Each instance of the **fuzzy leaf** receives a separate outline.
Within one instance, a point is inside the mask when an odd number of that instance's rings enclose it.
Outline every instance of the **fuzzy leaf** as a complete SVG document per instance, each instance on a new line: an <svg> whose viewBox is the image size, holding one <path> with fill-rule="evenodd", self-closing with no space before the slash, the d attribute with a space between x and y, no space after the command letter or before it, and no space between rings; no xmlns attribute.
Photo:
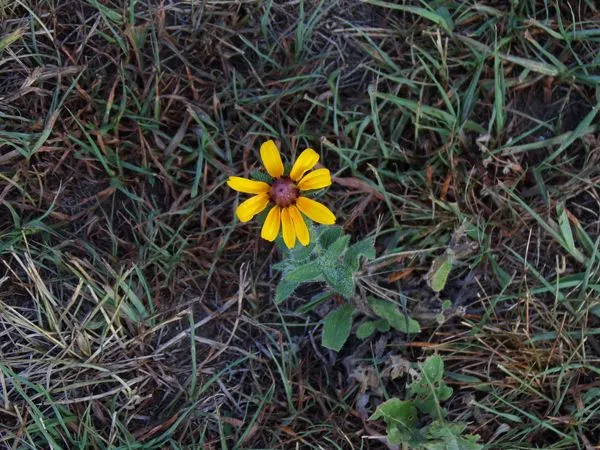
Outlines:
<svg viewBox="0 0 600 450"><path fill-rule="evenodd" d="M349 304L345 304L331 312L325 317L322 335L322 345L327 348L337 351L341 349L349 337L352 325L352 317L355 308Z"/></svg>
<svg viewBox="0 0 600 450"><path fill-rule="evenodd" d="M368 259L371 259L375 258L374 237L362 240L355 243L349 247L345 255L344 260L345 264L350 266L355 271L359 269L360 265L360 256L364 257Z"/></svg>
<svg viewBox="0 0 600 450"><path fill-rule="evenodd" d="M301 283L296 281L290 281L282 278L277 286L275 294L275 303L279 304L288 298Z"/></svg>
<svg viewBox="0 0 600 450"><path fill-rule="evenodd" d="M305 247L301 245L297 245L289 251L291 256L296 262L300 262L305 260L310 257L315 246L313 242Z"/></svg>
<svg viewBox="0 0 600 450"><path fill-rule="evenodd" d="M280 261L271 265L271 268L274 269L281 271L285 271L289 269L294 266L291 266L287 259L284 259Z"/></svg>
<svg viewBox="0 0 600 450"><path fill-rule="evenodd" d="M329 246L327 250L322 257L324 262L331 265L335 264L339 264L338 258L342 255L346 249L350 236L348 235L344 235L339 238Z"/></svg>
<svg viewBox="0 0 600 450"><path fill-rule="evenodd" d="M368 301L375 314L388 322L392 327L398 331L409 334L413 334L420 333L421 331L419 323L415 320L403 314L396 305L390 302L373 297L369 297Z"/></svg>
<svg viewBox="0 0 600 450"><path fill-rule="evenodd" d="M287 281L302 282L319 281L323 280L322 271L318 264L313 263L315 262L310 262L296 267L288 273L283 276Z"/></svg>
<svg viewBox="0 0 600 450"><path fill-rule="evenodd" d="M333 289L345 298L349 299L353 297L355 288L353 273L348 267L341 265L323 265L321 269L319 269L319 273L323 275L326 281L331 287Z"/></svg>
<svg viewBox="0 0 600 450"><path fill-rule="evenodd" d="M343 232L342 228L338 226L332 226L328 227L322 227L318 238L320 243L323 248L327 248L341 236Z"/></svg>
<svg viewBox="0 0 600 450"><path fill-rule="evenodd" d="M266 173L265 172L256 170L257 171L253 171L250 175L251 179L264 182L271 184L273 181L272 177L271 177Z"/></svg>

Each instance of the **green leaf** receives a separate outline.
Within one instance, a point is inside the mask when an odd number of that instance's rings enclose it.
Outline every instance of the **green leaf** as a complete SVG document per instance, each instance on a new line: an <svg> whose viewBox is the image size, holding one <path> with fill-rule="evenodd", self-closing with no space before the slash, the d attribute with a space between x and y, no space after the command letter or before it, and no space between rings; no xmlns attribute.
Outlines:
<svg viewBox="0 0 600 450"><path fill-rule="evenodd" d="M352 325L352 317L355 308L349 304L345 304L331 312L325 317L322 335L322 345L327 348L337 351L341 349L349 337Z"/></svg>
<svg viewBox="0 0 600 450"><path fill-rule="evenodd" d="M291 269L290 265L287 260L283 260L281 261L280 261L271 265L271 268L282 272L287 271Z"/></svg>
<svg viewBox="0 0 600 450"><path fill-rule="evenodd" d="M436 9L436 13L445 20L445 22L449 25L450 29L451 30L452 30L454 25L453 22L451 14L448 8L442 6Z"/></svg>
<svg viewBox="0 0 600 450"><path fill-rule="evenodd" d="M20 28L1 38L0 39L0 55L7 48L12 44L18 40L24 35L25 30L24 28Z"/></svg>
<svg viewBox="0 0 600 450"><path fill-rule="evenodd" d="M290 281L285 279L281 279L276 289L275 296L275 303L279 304L288 298L300 284L300 282L294 281Z"/></svg>
<svg viewBox="0 0 600 450"><path fill-rule="evenodd" d="M391 2L380 0L364 0L365 2L384 7L410 13L417 15L434 23L442 28L446 31L452 33L453 23L447 21L447 15L438 9L438 11L434 11L420 7L403 5L396 2Z"/></svg>
<svg viewBox="0 0 600 450"><path fill-rule="evenodd" d="M440 356L435 355L428 358L421 366L421 377L408 386L408 392L409 396L414 398L413 400L416 407L421 411L437 417L441 419L444 412L439 406L439 402L447 400L451 397L453 390L444 383L443 378L444 365L443 360Z"/></svg>
<svg viewBox="0 0 600 450"><path fill-rule="evenodd" d="M330 290L325 290L318 293L311 298L309 302L302 305L296 310L298 313L303 314L307 313L326 301L334 295L334 292Z"/></svg>
<svg viewBox="0 0 600 450"><path fill-rule="evenodd" d="M418 115L418 117L423 117L432 120L438 120L444 122L449 126L454 126L456 121L456 117L445 111L434 107L422 104L422 102L407 99L390 94L380 92L376 92L375 96L391 103L403 109L408 109L413 113Z"/></svg>
<svg viewBox="0 0 600 450"><path fill-rule="evenodd" d="M256 170L251 173L250 178L256 181L258 181L265 182L270 184L273 182L273 178L263 171Z"/></svg>
<svg viewBox="0 0 600 450"><path fill-rule="evenodd" d="M410 429L414 427L418 418L418 414L417 410L411 401L400 400L396 398L392 398L381 404L377 408L375 412L369 419L371 421L383 418L386 424L394 424L403 428Z"/></svg>
<svg viewBox="0 0 600 450"><path fill-rule="evenodd" d="M375 321L375 325L378 331L383 332L388 332L390 329L391 328L389 322L385 319L377 319L379 320Z"/></svg>
<svg viewBox="0 0 600 450"><path fill-rule="evenodd" d="M557 207L558 218L560 230L563 237L566 245L569 251L571 252L575 251L575 244L571 227L569 221L568 215L565 209L564 204L560 203Z"/></svg>
<svg viewBox="0 0 600 450"><path fill-rule="evenodd" d="M387 440L392 444L398 445L398 446L406 442L406 437L405 433L401 432L398 428L392 425L387 428Z"/></svg>
<svg viewBox="0 0 600 450"><path fill-rule="evenodd" d="M428 284L433 291L438 292L442 291L446 284L448 277L453 265L453 255L451 251L447 251L442 255L441 255L434 260L430 269L426 276Z"/></svg>
<svg viewBox="0 0 600 450"><path fill-rule="evenodd" d="M322 259L325 263L331 265L335 264L339 264L338 259L346 249L349 241L350 235L344 235L340 237L328 247L327 251L323 254Z"/></svg>
<svg viewBox="0 0 600 450"><path fill-rule="evenodd" d="M437 417L441 415L441 409L438 402L436 398L431 392L422 394L416 393L416 390L409 390L409 394L414 395L414 403L418 410L424 413ZM421 383L425 384L424 382Z"/></svg>
<svg viewBox="0 0 600 450"><path fill-rule="evenodd" d="M465 424L455 424L440 420L436 420L425 429L425 436L424 449L429 450L482 450L484 447L476 442L480 436L468 434L462 437L462 435L466 428Z"/></svg>
<svg viewBox="0 0 600 450"><path fill-rule="evenodd" d="M441 380L443 375L444 365L443 359L438 355L433 355L426 359L422 366L422 373L433 383Z"/></svg>
<svg viewBox="0 0 600 450"><path fill-rule="evenodd" d="M119 11L110 8L99 3L98 0L87 0L90 4L97 8L104 18L111 21L116 25L123 25L123 18Z"/></svg>
<svg viewBox="0 0 600 450"><path fill-rule="evenodd" d="M502 268L499 265L494 256L490 253L488 253L487 257L490 262L493 271L500 285L503 289L507 287L511 282L511 278L507 272Z"/></svg>
<svg viewBox="0 0 600 450"><path fill-rule="evenodd" d="M585 265L588 261L588 258L576 249L570 249L564 239L561 233L555 230L553 226L548 223L525 202L511 190L502 185L504 189L510 196L514 200L524 209L559 243L579 262Z"/></svg>
<svg viewBox="0 0 600 450"><path fill-rule="evenodd" d="M323 248L327 248L341 236L342 236L343 230L340 226L332 226L330 227L321 227L321 230L319 234L319 242Z"/></svg>
<svg viewBox="0 0 600 450"><path fill-rule="evenodd" d="M452 388L444 384L443 385L442 384L437 392L438 400L441 401L445 401L449 399L452 396L453 390Z"/></svg>
<svg viewBox="0 0 600 450"><path fill-rule="evenodd" d="M419 323L415 320L403 314L394 303L370 296L368 299L369 304L375 314L388 322L390 326L398 331L409 334L413 334L420 333L421 331Z"/></svg>
<svg viewBox="0 0 600 450"><path fill-rule="evenodd" d="M555 77L560 75L559 69L553 65L545 62L529 59L507 54L498 53L498 56L502 59L523 67L532 71L542 74Z"/></svg>
<svg viewBox="0 0 600 450"><path fill-rule="evenodd" d="M551 162L559 156L575 142L575 140L580 139L589 134L589 128L592 123L597 122L596 117L600 109L600 105L596 104L591 110L581 121L574 130L570 133L566 139L562 140L560 147L556 150L543 161L544 166L549 166Z"/></svg>
<svg viewBox="0 0 600 450"><path fill-rule="evenodd" d="M285 244L282 237L282 233L279 233L275 241L275 244L278 249L281 253L283 257L283 258L287 258L291 259L291 255L290 251ZM265 214L265 218L267 213L263 211L264 212L260 214Z"/></svg>
<svg viewBox="0 0 600 450"><path fill-rule="evenodd" d="M355 285L353 273L348 267L341 265L330 265L324 264L319 270L319 274L323 275L326 281L331 287L333 289L345 298L350 299L353 297L355 289ZM319 267L315 263L314 266Z"/></svg>
<svg viewBox="0 0 600 450"><path fill-rule="evenodd" d="M291 256L296 262L300 262L305 260L310 257L313 251L315 246L314 241L305 247L301 245L297 245L289 251Z"/></svg>
<svg viewBox="0 0 600 450"><path fill-rule="evenodd" d="M360 339L363 340L371 336L376 330L377 329L375 321L364 321L358 328L356 332L356 336Z"/></svg>
<svg viewBox="0 0 600 450"><path fill-rule="evenodd" d="M318 264L313 263L315 262L310 262L296 267L288 273L283 276L288 281L302 282L317 281L323 281L322 271Z"/></svg>
<svg viewBox="0 0 600 450"><path fill-rule="evenodd" d="M360 265L360 257L362 256L368 259L372 259L376 257L374 245L375 239L372 237L357 242L350 246L347 251L345 255L344 260L345 264L351 267L355 271L359 269Z"/></svg>

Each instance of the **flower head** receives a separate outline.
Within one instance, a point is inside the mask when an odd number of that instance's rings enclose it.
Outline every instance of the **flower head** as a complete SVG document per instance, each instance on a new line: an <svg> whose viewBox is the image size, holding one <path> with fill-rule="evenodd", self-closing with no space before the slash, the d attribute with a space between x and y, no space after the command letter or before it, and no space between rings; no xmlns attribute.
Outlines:
<svg viewBox="0 0 600 450"><path fill-rule="evenodd" d="M288 248L294 248L297 239L303 246L309 245L310 237L303 215L318 223L330 225L335 223L336 217L327 207L316 201L302 195L303 191L320 189L331 185L331 179L330 170L323 168L312 170L319 160L319 156L314 150L309 148L303 151L295 162L289 174L286 175L279 151L273 141L269 140L260 147L260 155L264 166L273 180L272 184L234 176L230 177L227 182L228 186L239 192L255 195L241 203L236 210L237 216L241 222L248 222L271 204L271 208L267 215L261 231L261 237L269 241L274 241L278 235L281 227L284 242Z"/></svg>

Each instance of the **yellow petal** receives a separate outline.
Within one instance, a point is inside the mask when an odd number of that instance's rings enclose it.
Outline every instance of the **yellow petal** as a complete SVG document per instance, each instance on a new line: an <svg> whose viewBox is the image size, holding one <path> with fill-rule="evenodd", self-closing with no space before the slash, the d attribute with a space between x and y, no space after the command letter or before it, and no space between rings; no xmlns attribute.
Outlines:
<svg viewBox="0 0 600 450"><path fill-rule="evenodd" d="M284 172L284 168L279 151L276 146L273 140L269 140L261 145L260 152L261 159L269 175L274 178L278 178L282 176Z"/></svg>
<svg viewBox="0 0 600 450"><path fill-rule="evenodd" d="M307 170L312 169L319 160L319 156L312 148L306 148L300 155L295 162L292 169L290 173L290 178L294 181L300 180Z"/></svg>
<svg viewBox="0 0 600 450"><path fill-rule="evenodd" d="M310 240L310 236L309 231L304 220L296 206L291 205L288 209L291 218L294 225L295 230L298 240L303 246L307 246Z"/></svg>
<svg viewBox="0 0 600 450"><path fill-rule="evenodd" d="M320 203L311 199L304 197L299 197L296 202L296 205L301 212L308 217L314 221L318 223L329 225L334 224L336 220L335 216L327 207Z"/></svg>
<svg viewBox="0 0 600 450"><path fill-rule="evenodd" d="M266 218L261 231L261 237L266 240L271 242L275 240L279 232L281 220L281 208L278 206L274 206L269 212Z"/></svg>
<svg viewBox="0 0 600 450"><path fill-rule="evenodd" d="M251 220L255 215L263 211L269 202L269 195L266 193L261 193L263 194L256 195L248 199L239 205L236 212L238 219L242 222L247 222Z"/></svg>
<svg viewBox="0 0 600 450"><path fill-rule="evenodd" d="M226 184L231 188L239 192L253 194L258 194L270 191L270 185L264 182L256 181L240 177L230 176Z"/></svg>
<svg viewBox="0 0 600 450"><path fill-rule="evenodd" d="M323 188L331 185L331 177L329 169L322 168L313 171L304 176L298 184L298 188L301 190L310 190Z"/></svg>
<svg viewBox="0 0 600 450"><path fill-rule="evenodd" d="M281 217L283 240L287 247L291 249L295 246L296 236L296 232L289 212L289 208L284 208L281 212Z"/></svg>

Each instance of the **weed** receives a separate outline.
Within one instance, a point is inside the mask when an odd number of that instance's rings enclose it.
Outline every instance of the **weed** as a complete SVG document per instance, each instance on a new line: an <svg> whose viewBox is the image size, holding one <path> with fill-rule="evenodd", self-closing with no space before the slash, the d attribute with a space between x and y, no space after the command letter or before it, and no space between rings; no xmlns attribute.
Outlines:
<svg viewBox="0 0 600 450"><path fill-rule="evenodd" d="M597 2L407 0L253 1L0 0L0 448L381 448L384 428L367 418L387 399L412 402L420 419L413 429L423 444L481 437L476 444L495 449L590 449L600 443L598 375L600 315L598 77L600 33ZM261 143L276 138L291 162L306 148L314 148L331 171L332 186L318 198L335 213L338 228L315 230L304 273L294 282L285 277L302 265L285 248L257 239L261 225L232 221L239 198L225 185L230 176L251 177L257 170ZM453 394L428 412L417 409L415 364L434 354L443 360L443 382Z"/></svg>

